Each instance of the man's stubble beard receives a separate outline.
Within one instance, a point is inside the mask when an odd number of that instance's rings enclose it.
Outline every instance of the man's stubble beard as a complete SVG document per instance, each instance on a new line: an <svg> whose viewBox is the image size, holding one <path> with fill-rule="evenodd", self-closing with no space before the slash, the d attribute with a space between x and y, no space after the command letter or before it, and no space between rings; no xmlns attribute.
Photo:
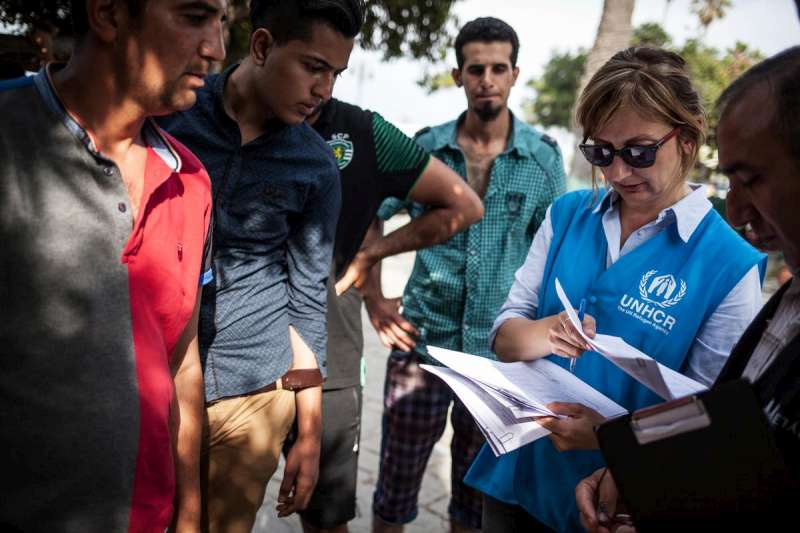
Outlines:
<svg viewBox="0 0 800 533"><path fill-rule="evenodd" d="M169 83L161 89L159 96L159 102L162 108L168 109L170 113L185 111L193 107L197 100L197 92L199 89L181 87L182 78L179 78Z"/></svg>
<svg viewBox="0 0 800 533"><path fill-rule="evenodd" d="M492 106L490 101L486 105L474 108L473 111L478 118L483 122L490 122L498 118L503 110L505 106Z"/></svg>

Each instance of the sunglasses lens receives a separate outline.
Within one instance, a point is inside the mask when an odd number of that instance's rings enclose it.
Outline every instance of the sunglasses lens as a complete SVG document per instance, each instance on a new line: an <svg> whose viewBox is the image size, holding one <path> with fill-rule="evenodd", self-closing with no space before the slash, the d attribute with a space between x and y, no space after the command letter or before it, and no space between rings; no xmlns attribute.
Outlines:
<svg viewBox="0 0 800 533"><path fill-rule="evenodd" d="M654 164L657 149L653 146L629 146L622 149L620 155L629 166L636 168L646 168L651 166Z"/></svg>
<svg viewBox="0 0 800 533"><path fill-rule="evenodd" d="M597 166L607 166L611 164L614 154L613 150L609 146L601 145L581 145L580 148L585 157L590 164Z"/></svg>

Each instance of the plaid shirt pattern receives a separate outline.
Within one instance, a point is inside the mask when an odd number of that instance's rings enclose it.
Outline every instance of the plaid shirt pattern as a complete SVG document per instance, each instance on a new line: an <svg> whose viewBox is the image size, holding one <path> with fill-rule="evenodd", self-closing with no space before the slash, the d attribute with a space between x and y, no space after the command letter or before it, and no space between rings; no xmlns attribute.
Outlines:
<svg viewBox="0 0 800 533"><path fill-rule="evenodd" d="M404 316L420 330L421 336L417 350L424 354L427 344L493 358L488 345L489 332L514 280L515 271L523 264L535 233L545 216L547 208L554 199L565 192L565 176L561 154L556 142L512 116L512 131L506 150L495 159L488 188L483 200L485 211L483 219L444 243L417 252L414 268L403 295ZM462 118L417 133L417 142L453 169L466 180L466 160L456 141L457 127ZM424 207L417 203L388 199L381 206L379 217L387 219L404 207L414 218L424 213Z"/></svg>

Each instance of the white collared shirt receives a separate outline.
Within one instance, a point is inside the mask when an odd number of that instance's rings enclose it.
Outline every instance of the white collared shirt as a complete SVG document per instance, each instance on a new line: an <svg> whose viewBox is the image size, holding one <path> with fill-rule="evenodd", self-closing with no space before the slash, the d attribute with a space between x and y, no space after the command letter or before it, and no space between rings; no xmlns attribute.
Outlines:
<svg viewBox="0 0 800 533"><path fill-rule="evenodd" d="M712 385L739 337L758 312L762 305L761 287L758 266L753 266L727 295L701 328L690 349L685 374L695 380L706 385ZM706 195L705 186L689 184L693 191L671 206L661 211L655 220L643 226L629 236L624 245L620 248L621 228L619 213L619 194L610 189L596 208L595 213L603 210L602 223L609 250L606 260L607 269L618 260L652 238L672 224L677 224L678 235L686 243L712 206ZM515 274L515 281L490 333L489 342L493 346L497 331L503 322L511 318L525 318L534 320L547 256L553 235L550 207L548 208L545 219L536 234L524 264Z"/></svg>

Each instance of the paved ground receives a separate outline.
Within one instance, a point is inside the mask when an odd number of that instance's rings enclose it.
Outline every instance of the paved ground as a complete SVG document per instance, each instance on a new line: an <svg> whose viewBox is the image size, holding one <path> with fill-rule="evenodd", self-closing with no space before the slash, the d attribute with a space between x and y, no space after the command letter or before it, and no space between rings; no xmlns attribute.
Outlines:
<svg viewBox="0 0 800 533"><path fill-rule="evenodd" d="M367 374L364 398L360 462L357 492L358 502L358 517L349 524L351 533L366 533L370 532L372 494L378 471L378 454L380 442L380 423L385 366L388 349L383 347L364 314L365 349L367 362ZM405 529L409 533L434 533L447 531L447 512L450 478L449 446L451 434L450 427L437 444L428 466L420 497L419 517ZM298 533L302 530L298 518L278 519L274 510L275 499L280 482L283 465L268 487L268 494L258 516L254 532L261 533ZM385 260L383 266L383 281L384 293L388 296L399 296L410 273L414 255L410 253ZM402 217L396 217L387 223L388 231L405 222Z"/></svg>

